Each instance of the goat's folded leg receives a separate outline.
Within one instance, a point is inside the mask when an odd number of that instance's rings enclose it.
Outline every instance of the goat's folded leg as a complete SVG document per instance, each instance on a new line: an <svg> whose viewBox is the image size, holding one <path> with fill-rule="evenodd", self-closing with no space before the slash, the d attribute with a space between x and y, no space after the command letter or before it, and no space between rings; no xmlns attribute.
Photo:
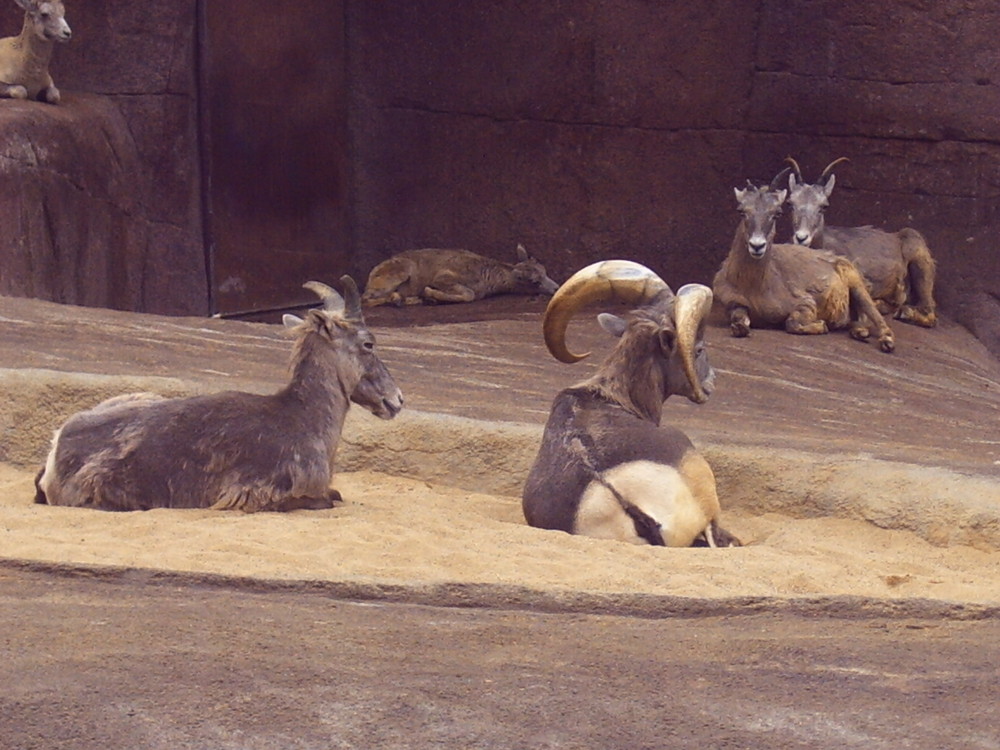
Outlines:
<svg viewBox="0 0 1000 750"><path fill-rule="evenodd" d="M61 99L61 94L58 88L52 85L41 90L38 95L38 100L52 104L58 104Z"/></svg>
<svg viewBox="0 0 1000 750"><path fill-rule="evenodd" d="M448 302L456 303L461 302L472 302L475 298L475 294L472 289L460 284L455 285L440 289L429 286L425 287L423 294L424 298L429 301Z"/></svg>
<svg viewBox="0 0 1000 750"><path fill-rule="evenodd" d="M922 309L918 307L910 305L903 305L896 313L895 317L901 321L929 328L936 326L937 318L935 310L931 309Z"/></svg>
<svg viewBox="0 0 1000 750"><path fill-rule="evenodd" d="M750 335L751 326L750 323L749 312L747 308L742 306L735 306L729 311L731 333L733 337L746 337Z"/></svg>
<svg viewBox="0 0 1000 750"><path fill-rule="evenodd" d="M851 322L849 329L850 336L855 339L861 341L867 341L871 335L871 322L867 316L863 314L855 320Z"/></svg>
<svg viewBox="0 0 1000 750"><path fill-rule="evenodd" d="M827 333L829 329L826 321L817 318L815 309L811 307L800 307L795 310L786 318L785 325L785 330L790 333L805 335L817 335Z"/></svg>
<svg viewBox="0 0 1000 750"><path fill-rule="evenodd" d="M717 521L713 519L703 532L697 537L691 546L694 547L710 547L714 548L737 547L742 546L742 542L734 535L718 525Z"/></svg>
<svg viewBox="0 0 1000 750"><path fill-rule="evenodd" d="M27 89L23 85L11 84L0 84L0 98L27 99L28 95Z"/></svg>
<svg viewBox="0 0 1000 750"><path fill-rule="evenodd" d="M339 491L330 488L324 495L316 497L298 496L282 498L265 510L283 512L295 510L320 510L333 508L337 503L342 502L342 497Z"/></svg>

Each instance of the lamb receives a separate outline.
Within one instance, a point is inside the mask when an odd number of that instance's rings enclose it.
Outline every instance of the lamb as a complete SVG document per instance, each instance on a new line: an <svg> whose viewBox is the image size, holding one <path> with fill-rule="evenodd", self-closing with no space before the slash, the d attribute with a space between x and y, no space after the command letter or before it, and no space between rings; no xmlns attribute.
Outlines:
<svg viewBox="0 0 1000 750"><path fill-rule="evenodd" d="M403 396L375 351L375 339L363 321L358 290L351 277L343 276L344 295L315 280L304 285L322 299L324 307L308 311L304 320L288 314L284 321L296 337L289 384L274 395L262 395L232 391L185 398L164 398L146 393L121 395L73 416L55 433L48 457L36 480L37 503L121 511L157 508L205 508L251 512L330 508L342 498L330 486L334 456L350 400L381 418L392 419L402 409Z"/></svg>
<svg viewBox="0 0 1000 750"><path fill-rule="evenodd" d="M860 273L850 260L827 252L818 252L799 245L773 243L776 222L788 192L784 190L775 190L773 181L771 186L756 187L751 184L744 190L734 189L742 216L729 251L713 281L713 291L726 310L733 337L748 337L752 326L783 326L787 332L798 334L822 334L832 330L848 328L851 336L862 341L869 339L872 326L882 352L892 352L895 346L893 332L877 309Z"/></svg>
<svg viewBox="0 0 1000 750"><path fill-rule="evenodd" d="M933 294L936 271L936 264L923 235L915 229L905 228L895 232L888 232L871 226L849 227L826 227L824 214L835 183L834 166L847 159L843 156L828 165L815 183L804 183L799 165L792 157L787 157L794 170L789 176L789 202L792 208L793 241L797 244L824 249L852 260L864 277L880 312L906 322L925 327L934 327L937 321L936 306Z"/></svg>
<svg viewBox="0 0 1000 750"><path fill-rule="evenodd" d="M25 12L23 27L19 36L0 39L0 98L31 99L57 104L62 96L54 84L48 69L55 41L62 43L70 40L72 32L65 18L64 4L60 0L14 0Z"/></svg>
<svg viewBox="0 0 1000 750"><path fill-rule="evenodd" d="M666 283L646 267L630 261L616 260L595 263L579 271L560 287L546 309L543 321L544 340L553 357L568 364L589 356L571 353L564 342L568 322L581 307L617 299L640 306L624 318L606 313L598 317L601 326L620 340L593 377L560 392L555 398L538 453L523 490L522 507L527 523L534 527L639 544L685 547L701 541L709 546L739 546L740 540L719 526L720 509L713 471L684 433L673 427L660 425L664 400L677 393L700 405L709 398L715 375L708 361L703 340L705 318L712 305L712 292L704 285L688 284L674 295Z"/></svg>
<svg viewBox="0 0 1000 750"><path fill-rule="evenodd" d="M548 277L542 264L530 256L522 245L517 246L517 263L506 263L464 250L434 249L421 249L402 252L377 265L370 273L363 297L363 304L370 306L392 304L397 306L439 302L469 302L498 294L517 293L535 294L540 293L552 295L559 285Z"/></svg>

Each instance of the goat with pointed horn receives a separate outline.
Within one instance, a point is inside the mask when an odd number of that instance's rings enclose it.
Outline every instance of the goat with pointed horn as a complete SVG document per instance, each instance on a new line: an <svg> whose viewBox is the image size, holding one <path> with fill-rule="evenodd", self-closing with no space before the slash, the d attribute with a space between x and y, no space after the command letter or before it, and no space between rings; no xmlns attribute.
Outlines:
<svg viewBox="0 0 1000 750"><path fill-rule="evenodd" d="M403 406L402 394L376 352L374 338L361 317L360 296L352 278L342 277L343 295L320 281L304 284L322 300L324 307L310 310L303 319L287 314L284 321L296 337L290 382L276 394L264 395L231 391L185 398L165 398L149 393L120 395L74 415L55 432L47 461L36 480L36 502L117 511L157 508L207 508L250 512L331 508L341 495L330 487L335 453L350 402L357 403L383 419L393 419Z"/></svg>
<svg viewBox="0 0 1000 750"><path fill-rule="evenodd" d="M860 273L850 260L796 245L773 243L776 223L787 194L786 190L761 187L734 190L742 218L737 228L729 252L712 281L714 294L727 312L733 337L750 336L751 327L783 327L787 332L797 334L823 334L836 329L848 329L853 338L864 341L874 334L882 351L891 353L895 346L893 332L876 307Z"/></svg>
<svg viewBox="0 0 1000 750"><path fill-rule="evenodd" d="M561 362L574 363L589 355L572 353L565 342L569 321L584 307L617 300L637 307L623 318L606 312L597 317L602 328L619 339L617 345L592 377L559 393L555 398L537 456L524 487L521 505L530 526L600 538L663 546L690 546L700 541L709 546L738 546L740 541L717 524L721 512L712 470L682 431L660 423L664 402L670 395L681 395L698 404L708 401L715 378L704 347L705 321L712 304L712 291L700 284L687 284L674 294L666 283L645 266L629 261L611 259L582 268L561 286L550 301L543 318L543 336L550 353Z"/></svg>
<svg viewBox="0 0 1000 750"><path fill-rule="evenodd" d="M833 169L836 165L850 160L843 156L828 164L815 183L806 183L796 161L789 156L786 160L794 165L794 172L789 177L789 202L792 207L792 241L796 244L828 251L852 261L861 273L881 314L925 327L935 327L937 319L933 290L936 276L936 264L925 239L921 233L909 227L891 233L873 226L839 227L825 226L825 214L836 179Z"/></svg>

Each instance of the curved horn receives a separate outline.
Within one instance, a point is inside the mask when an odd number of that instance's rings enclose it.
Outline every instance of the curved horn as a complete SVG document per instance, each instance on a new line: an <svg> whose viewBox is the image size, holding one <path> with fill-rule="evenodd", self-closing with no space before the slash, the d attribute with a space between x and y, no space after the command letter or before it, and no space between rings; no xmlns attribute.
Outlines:
<svg viewBox="0 0 1000 750"><path fill-rule="evenodd" d="M703 403L708 400L708 396L703 389L696 370L696 354L695 349L699 333L705 319L711 310L713 302L713 294L710 288L701 284L686 284L678 290L675 303L674 316L677 335L677 343L683 367L694 394L693 399L696 403Z"/></svg>
<svg viewBox="0 0 1000 750"><path fill-rule="evenodd" d="M830 163L822 172L820 176L818 181L822 181L836 165L842 162L848 162L851 160L847 157L839 157L839 158Z"/></svg>
<svg viewBox="0 0 1000 750"><path fill-rule="evenodd" d="M782 184L791 168L789 167L785 167L773 178L769 186L769 190L773 191L777 191L782 188Z"/></svg>
<svg viewBox="0 0 1000 750"><path fill-rule="evenodd" d="M324 309L332 312L343 313L345 306L345 301L337 291L331 287L319 281L309 281L303 284L303 288L307 289L313 292L322 300Z"/></svg>
<svg viewBox="0 0 1000 750"><path fill-rule="evenodd" d="M787 156L785 161L789 163L794 171L798 182L803 182L802 172L796 160L792 156Z"/></svg>
<svg viewBox="0 0 1000 750"><path fill-rule="evenodd" d="M344 291L344 315L349 320L357 322L363 320L363 316L359 291L355 281L350 275L345 275L340 278Z"/></svg>
<svg viewBox="0 0 1000 750"><path fill-rule="evenodd" d="M543 319L543 334L546 345L553 357L565 363L574 363L589 356L589 352L577 355L569 351L565 342L566 329L574 314L585 305L619 299L632 305L647 302L664 291L673 296L669 286L652 271L641 264L625 260L609 260L594 263L578 271L562 284L548 303Z"/></svg>

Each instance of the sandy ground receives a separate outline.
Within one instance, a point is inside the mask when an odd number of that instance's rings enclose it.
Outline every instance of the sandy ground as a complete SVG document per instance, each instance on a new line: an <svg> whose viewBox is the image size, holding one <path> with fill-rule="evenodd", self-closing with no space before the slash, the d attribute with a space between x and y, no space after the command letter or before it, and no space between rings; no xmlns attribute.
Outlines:
<svg viewBox="0 0 1000 750"><path fill-rule="evenodd" d="M0 298L0 384L7 397L0 401L0 560L59 566L79 565L336 585L342 594L372 597L405 590L423 602L462 603L474 589L482 603L565 603L576 597L621 604L624 596L736 603L852 597L891 604L926 601L997 610L1000 605L1000 444L995 435L1000 406L1000 368L965 330L947 321L933 331L898 325L899 350L890 356L841 336L799 337L764 330L743 341L712 329L712 360L721 375L718 392L704 408L670 399L664 417L689 432L716 472L726 526L747 544L740 549L658 549L583 538L526 527L520 511L519 490L533 459L552 394L590 371L553 363L539 342L537 300L518 312L505 301L484 318L458 318L473 306L428 309L426 325L405 327L385 316L378 331L385 357L408 398L405 412L389 423L352 409L342 440L334 483L348 503L329 511L273 515L164 510L121 514L33 505L32 479L53 429L69 414L116 393L150 389L171 395L233 387L267 392L283 381L289 343L277 326L197 319L171 319ZM574 346L601 351L605 338L581 323L573 332Z"/></svg>
<svg viewBox="0 0 1000 750"><path fill-rule="evenodd" d="M879 529L867 522L825 517L798 520L778 513L727 513L724 523L747 544L739 549L667 549L588 539L526 527L517 497L484 494L373 472L349 472L335 476L334 485L345 495L345 504L333 510L257 515L196 510L157 510L135 513L115 513L34 505L31 473L0 464L0 553L3 557L51 563L130 567L267 579L353 582L358 589L403 585L416 590L451 584L485 584L496 588L499 602L507 591L631 594L717 599L849 596L892 599L924 599L978 605L1000 604L1000 551L962 546L935 546L911 532Z"/></svg>

